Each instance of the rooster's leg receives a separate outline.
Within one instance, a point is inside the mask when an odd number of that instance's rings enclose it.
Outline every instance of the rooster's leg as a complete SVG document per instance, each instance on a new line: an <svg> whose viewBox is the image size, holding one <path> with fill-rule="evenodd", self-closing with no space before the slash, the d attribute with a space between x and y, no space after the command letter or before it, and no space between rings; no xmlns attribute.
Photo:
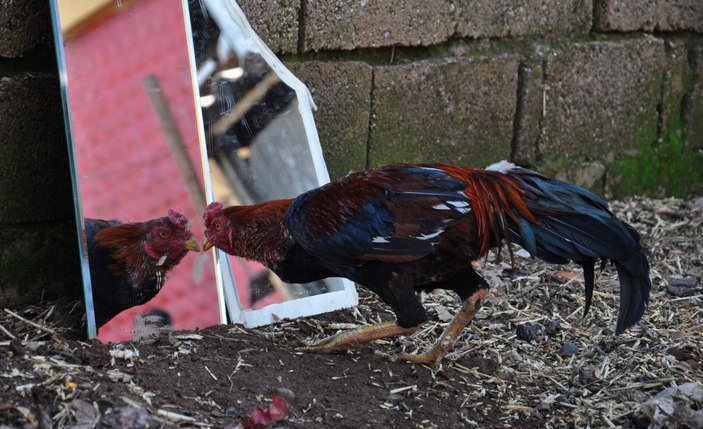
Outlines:
<svg viewBox="0 0 703 429"><path fill-rule="evenodd" d="M454 318L431 349L430 351L422 354L413 354L403 353L398 356L400 359L418 363L431 364L435 364L441 361L456 341L459 335L466 326L470 324L480 307L480 301L486 297L487 289L481 288L463 300L462 306Z"/></svg>
<svg viewBox="0 0 703 429"><path fill-rule="evenodd" d="M410 335L418 330L419 326L407 328L402 327L393 322L386 322L378 324L367 326L357 329L340 333L336 335L326 338L314 344L300 348L303 351L324 353L339 352L362 347L374 341L381 339L402 335Z"/></svg>

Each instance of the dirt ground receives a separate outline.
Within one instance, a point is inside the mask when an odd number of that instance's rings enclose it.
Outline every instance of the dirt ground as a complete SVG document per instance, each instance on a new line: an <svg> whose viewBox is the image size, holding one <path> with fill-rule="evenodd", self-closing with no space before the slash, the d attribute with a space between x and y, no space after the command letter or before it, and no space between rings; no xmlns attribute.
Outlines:
<svg viewBox="0 0 703 429"><path fill-rule="evenodd" d="M675 427L676 419L687 413L703 413L703 399L682 399L685 408L670 416L654 415L646 402L670 387L703 381L703 199L686 201L637 199L613 203L614 211L640 231L649 254L653 285L652 300L641 325L618 337L613 334L618 301L617 275L612 267L597 275L593 309L583 318L583 287L580 269L572 265L556 266L518 257L514 273L509 262L492 256L478 265L493 287L474 324L468 328L442 364L435 368L393 360L398 352L424 350L439 334L459 304L453 295L439 291L424 297L431 320L416 335L380 342L363 350L334 355L309 354L295 350L303 342L320 338L344 329L393 317L372 295L361 292L361 303L355 308L252 330L234 326L219 326L192 332L166 332L151 344L122 343L105 345L95 341L80 341L82 308L79 303L47 303L26 309L0 311L0 427L237 427L257 407L266 408L275 394L286 398L291 413L273 426L285 428L368 427L406 428L509 427Z"/></svg>

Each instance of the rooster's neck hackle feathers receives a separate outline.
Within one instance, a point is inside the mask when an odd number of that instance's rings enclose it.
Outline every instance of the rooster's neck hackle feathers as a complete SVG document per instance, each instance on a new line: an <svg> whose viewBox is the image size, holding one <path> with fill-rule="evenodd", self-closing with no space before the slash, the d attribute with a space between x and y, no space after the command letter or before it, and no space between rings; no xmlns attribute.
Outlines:
<svg viewBox="0 0 703 429"><path fill-rule="evenodd" d="M222 213L227 217L236 221L247 219L253 217L257 217L269 222L278 218L282 217L285 212L292 202L292 199L280 199L247 206L233 206L222 209Z"/></svg>
<svg viewBox="0 0 703 429"><path fill-rule="evenodd" d="M132 284L138 284L155 272L157 267L153 264L147 262L149 259L144 250L144 241L149 229L146 223L129 223L112 226L103 230L94 235L95 246L112 250L112 260L114 261L107 266L115 275L130 278Z"/></svg>
<svg viewBox="0 0 703 429"><path fill-rule="evenodd" d="M235 206L224 208L221 212L230 220L229 241L233 254L263 263L271 268L285 253L292 244L292 240L284 224L283 217L293 199L282 199L246 206Z"/></svg>

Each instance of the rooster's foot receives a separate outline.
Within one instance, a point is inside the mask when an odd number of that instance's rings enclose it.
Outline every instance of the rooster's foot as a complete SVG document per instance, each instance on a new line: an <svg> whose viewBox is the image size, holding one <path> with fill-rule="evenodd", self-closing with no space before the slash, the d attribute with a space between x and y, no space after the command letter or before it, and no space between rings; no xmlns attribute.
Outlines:
<svg viewBox="0 0 703 429"><path fill-rule="evenodd" d="M376 340L402 335L409 335L417 331L418 327L404 328L399 326L394 322L387 322L368 326L357 329L340 333L330 337L323 339L316 343L298 348L298 350L309 352L326 353L343 352L347 350L361 348Z"/></svg>

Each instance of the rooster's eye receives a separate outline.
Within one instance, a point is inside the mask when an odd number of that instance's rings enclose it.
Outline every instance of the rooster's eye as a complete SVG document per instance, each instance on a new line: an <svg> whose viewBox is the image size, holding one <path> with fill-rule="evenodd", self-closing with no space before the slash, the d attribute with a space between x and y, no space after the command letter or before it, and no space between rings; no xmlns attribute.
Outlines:
<svg viewBox="0 0 703 429"><path fill-rule="evenodd" d="M214 228L219 231L221 228L221 224L219 223L214 223Z"/></svg>
<svg viewBox="0 0 703 429"><path fill-rule="evenodd" d="M164 231L162 231L159 233L161 238L167 238L168 234Z"/></svg>

